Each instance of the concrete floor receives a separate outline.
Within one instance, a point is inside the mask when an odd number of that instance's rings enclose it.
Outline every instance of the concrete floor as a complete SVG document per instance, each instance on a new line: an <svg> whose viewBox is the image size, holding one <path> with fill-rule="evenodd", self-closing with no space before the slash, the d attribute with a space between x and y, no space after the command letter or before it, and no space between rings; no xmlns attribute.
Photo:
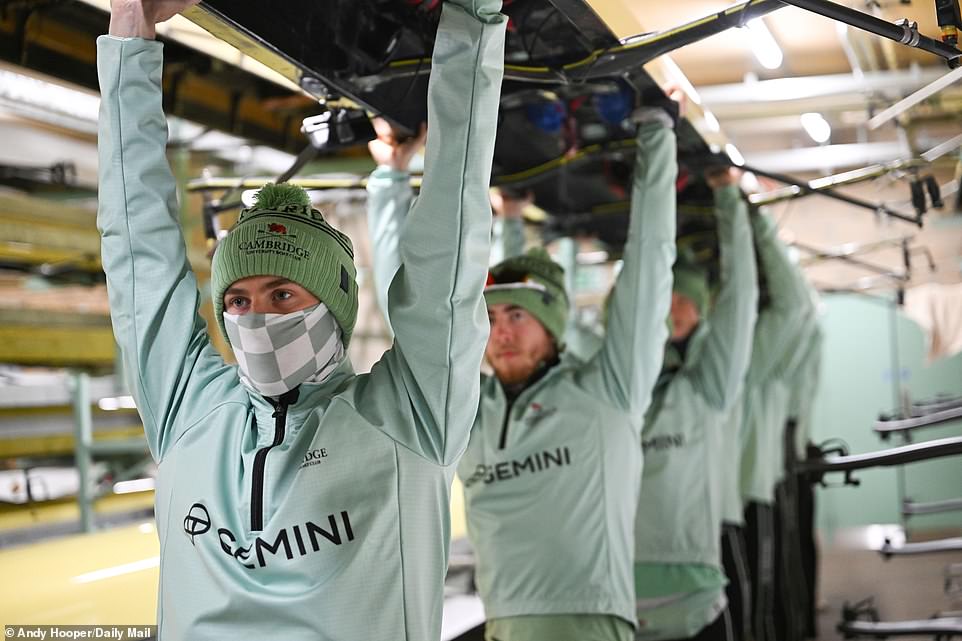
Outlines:
<svg viewBox="0 0 962 641"><path fill-rule="evenodd" d="M871 596L875 597L875 605L881 620L930 618L934 613L962 610L962 601L957 597L954 602L945 592L947 565L962 563L962 553L945 553L893 558L887 561L875 551L823 546L820 564L820 588L819 641L834 641L844 639L835 629L841 618L841 610L846 603L853 604ZM916 637L930 641L932 637ZM955 583L962 583L962 576Z"/></svg>

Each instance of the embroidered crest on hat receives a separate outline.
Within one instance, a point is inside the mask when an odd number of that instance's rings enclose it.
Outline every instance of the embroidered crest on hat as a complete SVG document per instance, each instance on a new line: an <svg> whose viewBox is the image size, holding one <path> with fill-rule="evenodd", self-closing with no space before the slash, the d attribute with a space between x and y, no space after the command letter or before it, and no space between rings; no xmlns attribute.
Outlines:
<svg viewBox="0 0 962 641"><path fill-rule="evenodd" d="M330 311L341 328L344 345L348 344L356 321L357 307L356 269L353 260L353 247L348 237L330 225L319 211L311 207L309 195L300 187L288 184L268 184L258 192L254 206L243 210L237 222L218 244L212 263L212 295L216 319L227 340L231 341L225 330L223 316L223 295L231 285L241 279L253 276L280 276L300 285L319 299Z"/></svg>

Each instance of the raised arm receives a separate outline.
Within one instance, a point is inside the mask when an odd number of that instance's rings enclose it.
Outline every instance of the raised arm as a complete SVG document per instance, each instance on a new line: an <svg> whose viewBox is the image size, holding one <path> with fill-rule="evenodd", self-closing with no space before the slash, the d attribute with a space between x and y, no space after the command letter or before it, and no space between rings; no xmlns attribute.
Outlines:
<svg viewBox="0 0 962 641"><path fill-rule="evenodd" d="M372 370L369 383L375 390L370 399L377 399L384 390L392 390L392 403L411 418L384 425L399 442L443 464L453 463L463 450L477 410L480 367L488 331L483 295L490 243L491 213L488 194L502 73L505 18L498 13L500 1L469 2L446 2L435 42L428 94L428 129L423 186L403 225L399 247L400 265L388 292L389 317L395 333L395 344ZM368 412L398 412L383 406L368 408Z"/></svg>
<svg viewBox="0 0 962 641"><path fill-rule="evenodd" d="M401 233L413 196L409 174L386 166L378 166L369 177L367 185L367 221L372 250L374 284L379 308L388 321L388 289L401 263L399 243Z"/></svg>
<svg viewBox="0 0 962 641"><path fill-rule="evenodd" d="M160 460L180 429L195 422L185 412L211 409L210 401L202 403L186 402L191 392L231 374L209 342L204 322L197 313L200 303L196 279L188 264L183 237L176 217L178 210L174 180L165 156L167 136L166 121L161 105L162 44L152 40L155 16L145 18L137 3L124 3L125 7L135 6L135 14L125 14L116 8L111 20L111 35L98 37L98 70L102 97L99 130L99 205L97 222L102 238L102 258L107 280L113 330L125 364L128 380L144 425L149 448L155 460Z"/></svg>
<svg viewBox="0 0 962 641"><path fill-rule="evenodd" d="M378 167L368 178L367 220L373 253L373 267L377 300L380 309L386 316L388 289L401 261L399 247L401 231L413 198L408 167L411 157L423 146L427 128L422 128L420 137L399 143L386 121L376 118L374 122L378 137L369 143L369 150ZM489 263L493 265L503 260L523 253L525 242L522 208L532 201L528 198L518 199L507 197L497 190L491 197L491 203L496 216Z"/></svg>
<svg viewBox="0 0 962 641"><path fill-rule="evenodd" d="M426 127L422 126L418 136L402 141L398 140L390 124L381 118L374 118L373 123L377 137L368 144L371 157L378 165L369 178L367 186L367 220L373 256L374 283L378 305L387 320L387 291L401 261L398 245L404 221L411 206L413 191L410 185L409 165L414 155L423 147L426 136Z"/></svg>
<svg viewBox="0 0 962 641"><path fill-rule="evenodd" d="M502 260L523 254L525 249L524 224L522 218L505 218L502 222L501 240L503 256Z"/></svg>
<svg viewBox="0 0 962 641"><path fill-rule="evenodd" d="M503 189L492 190L491 201L492 207L496 216L494 241L500 241L492 246L491 261L492 266L504 260L518 256L524 253L525 243L523 209L534 201L530 192L520 197Z"/></svg>
<svg viewBox="0 0 962 641"><path fill-rule="evenodd" d="M672 281L672 266L675 256L676 200L675 182L677 173L675 133L663 119L656 118L640 125L636 136L636 160L633 178L629 230L624 252L623 266L611 295L604 344L595 357L598 366L587 371L597 371L600 378L600 391L623 410L640 414L648 407L651 391L661 367L667 335L667 319L670 305Z"/></svg>
<svg viewBox="0 0 962 641"><path fill-rule="evenodd" d="M752 215L752 223L760 266L766 278L770 303L759 313L754 338L752 359L748 376L751 381L760 382L783 377L789 374L802 355L798 345L803 334L812 321L815 309L812 294L799 267L790 259L786 247L777 237L777 228L769 216L763 213Z"/></svg>
<svg viewBox="0 0 962 641"><path fill-rule="evenodd" d="M747 207L736 185L729 179L721 178L722 183L714 191L720 258L720 288L711 312L707 317L707 332L698 357L689 373L698 389L710 404L721 410L729 409L739 394L750 362L758 296L757 272Z"/></svg>

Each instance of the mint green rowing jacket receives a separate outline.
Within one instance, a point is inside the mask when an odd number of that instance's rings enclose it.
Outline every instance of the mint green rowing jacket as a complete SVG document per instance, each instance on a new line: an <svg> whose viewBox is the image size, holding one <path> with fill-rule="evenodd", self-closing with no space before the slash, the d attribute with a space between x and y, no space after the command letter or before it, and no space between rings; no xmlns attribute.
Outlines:
<svg viewBox="0 0 962 641"><path fill-rule="evenodd" d="M675 144L673 132L656 123L639 127L629 229L623 267L612 294L605 339L599 351L586 362L567 356L509 404L498 380L487 376L483 382L477 420L457 472L464 485L469 535L477 555L477 584L489 618L560 614L611 614L635 625L632 570L634 517L642 466L640 441L641 419L649 403L663 355L671 287L671 267L675 253Z"/></svg>
<svg viewBox="0 0 962 641"><path fill-rule="evenodd" d="M113 322L152 456L158 463L156 514L160 544L159 635L162 640L283 639L287 641L422 641L439 638L449 535L449 490L457 461L465 447L478 402L478 374L488 331L483 294L491 224L488 192L503 61L504 20L495 2L445 6L434 49L429 94L428 178L406 224L399 247L401 267L391 289L389 304L397 341L367 375L354 375L348 359L323 383L302 385L299 399L284 411L241 385L235 367L226 365L211 345L198 309L201 301L176 218L175 183L165 158L166 124L161 105L162 44L152 41L101 37L97 42L101 91L99 226Z"/></svg>
<svg viewBox="0 0 962 641"><path fill-rule="evenodd" d="M634 627L633 530L642 463L640 439L641 422L662 362L671 289L671 268L675 254L675 204L676 150L674 133L656 122L639 127L629 231L623 266L612 296L605 342L587 362L567 354L509 405L497 379L483 376L480 405L468 447L457 469L464 486L469 535L477 557L476 581L488 619L514 619L519 630L525 620L544 621L539 615L595 614L618 617ZM397 263L392 259L393 240L404 225L403 212L411 193L405 176L381 166L368 180L369 213L377 282L388 282Z"/></svg>
<svg viewBox="0 0 962 641"><path fill-rule="evenodd" d="M752 353L740 410L742 414L739 485L742 502L774 503L776 483L784 476L784 427L789 416L793 377L806 352L805 337L810 333L815 317L814 298L800 268L790 259L786 247L777 237L777 227L768 215L760 213L752 216L759 262L767 284L770 303L760 311L754 334Z"/></svg>
<svg viewBox="0 0 962 641"><path fill-rule="evenodd" d="M635 573L640 639L690 638L715 619L724 603L725 576L720 564L721 508L719 479L729 462L718 456L725 441L738 439L735 431L726 429L726 416L738 399L751 354L752 334L757 312L758 286L751 231L746 205L737 187L729 186L714 192L721 265L720 288L712 308L693 335L680 368L672 372L667 361L644 422L642 447L645 463L635 524Z"/></svg>

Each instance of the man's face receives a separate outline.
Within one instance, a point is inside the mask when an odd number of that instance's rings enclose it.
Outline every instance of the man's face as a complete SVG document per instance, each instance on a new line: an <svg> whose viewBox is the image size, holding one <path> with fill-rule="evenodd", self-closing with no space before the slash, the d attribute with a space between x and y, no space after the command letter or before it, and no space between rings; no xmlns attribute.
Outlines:
<svg viewBox="0 0 962 641"><path fill-rule="evenodd" d="M671 337L671 341L680 341L686 339L693 331L698 324L700 319L699 311L695 303L688 297L677 292L673 292L670 312L671 324L672 328Z"/></svg>
<svg viewBox="0 0 962 641"><path fill-rule="evenodd" d="M319 300L302 286L282 277L268 275L266 276L253 276L241 279L233 283L224 293L223 304L225 313L240 315L252 312L257 313L284 314L299 311L318 304Z"/></svg>
<svg viewBox="0 0 962 641"><path fill-rule="evenodd" d="M500 382L509 385L525 382L535 372L540 364L551 359L554 355L556 350L554 342L542 324L532 315L522 308L512 304L502 303L488 306L488 315L491 328L485 355Z"/></svg>

